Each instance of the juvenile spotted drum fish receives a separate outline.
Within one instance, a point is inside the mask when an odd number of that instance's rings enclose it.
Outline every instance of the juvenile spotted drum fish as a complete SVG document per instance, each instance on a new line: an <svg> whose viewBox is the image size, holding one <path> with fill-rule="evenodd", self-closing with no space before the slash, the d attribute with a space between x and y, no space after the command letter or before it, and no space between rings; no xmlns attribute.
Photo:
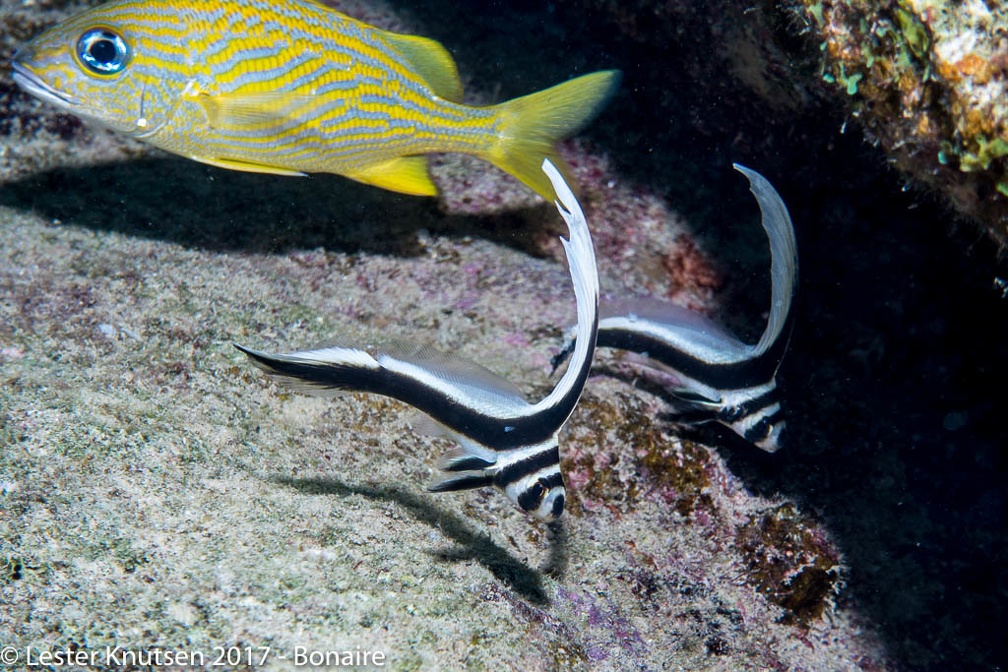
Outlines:
<svg viewBox="0 0 1008 672"><path fill-rule="evenodd" d="M558 140L578 132L600 109L618 86L619 72L602 70L515 100L488 107L462 105L462 87L454 61L442 45L430 39L385 31L350 18L312 0L114 0L77 15L41 34L14 54L13 78L26 92L71 113L194 160L230 169L290 175L324 171L406 194L434 195L438 192L428 173L426 154L433 152L471 153L510 173L551 202L555 196L539 167L544 157L565 169L554 148Z"/></svg>
<svg viewBox="0 0 1008 672"><path fill-rule="evenodd" d="M597 347L617 348L645 355L650 366L669 372L676 381L669 390L674 400L675 411L685 422L720 422L751 443L769 452L777 451L785 424L776 381L776 373L786 350L793 321L791 309L798 281L798 258L793 225L781 197L767 180L755 171L736 164L735 168L749 179L751 190L760 207L763 227L769 239L771 258L771 299L770 314L764 331L757 344L747 344L706 316L666 302L643 299L628 299L602 305Z"/></svg>
<svg viewBox="0 0 1008 672"><path fill-rule="evenodd" d="M320 394L343 391L366 392L392 397L419 409L437 423L443 435L455 440L460 446L442 457L437 464L442 473L427 488L432 491L450 491L495 485L522 511L544 520L554 520L562 514L566 490L560 469L558 434L578 402L592 362L597 332L599 287L594 252L587 224L578 202L556 168L547 159L542 166L559 196L556 204L569 229L569 240L561 239L567 257L577 304L576 342L569 367L549 395L536 404L529 404L512 384L476 364L423 349L386 349L374 352L354 347L331 347L285 354L268 354L239 346L260 368L300 390Z"/></svg>

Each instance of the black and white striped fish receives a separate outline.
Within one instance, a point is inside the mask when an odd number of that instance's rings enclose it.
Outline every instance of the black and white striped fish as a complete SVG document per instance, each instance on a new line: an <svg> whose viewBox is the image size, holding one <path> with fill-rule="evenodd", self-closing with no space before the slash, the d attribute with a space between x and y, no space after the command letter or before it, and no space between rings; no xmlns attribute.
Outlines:
<svg viewBox="0 0 1008 672"><path fill-rule="evenodd" d="M591 365L597 336L599 287L594 252L587 224L578 202L556 168L547 159L542 166L558 194L556 204L570 231L568 241L562 238L577 301L577 339L570 366L549 395L537 404L529 404L512 384L475 364L429 351L401 352L402 347L373 352L351 347L331 347L276 356L236 346L264 370L302 391L318 393L345 391L374 393L394 398L420 409L438 423L443 434L459 442L459 447L439 459L438 467L443 473L427 487L432 491L449 491L496 485L518 508L543 520L554 520L562 514L565 498L565 487L559 464L558 434L578 402Z"/></svg>
<svg viewBox="0 0 1008 672"><path fill-rule="evenodd" d="M751 169L735 164L735 168L747 177L762 214L762 224L769 238L771 257L771 310L765 330L756 345L747 344L705 316L666 302L639 299L602 304L597 347L617 348L645 355L655 368L667 370L677 380L669 391L675 397L675 410L683 420L695 422L715 421L723 424L748 441L769 452L776 452L785 425L776 383L776 373L787 347L793 320L791 308L798 281L797 249L791 219L780 196L767 180Z"/></svg>

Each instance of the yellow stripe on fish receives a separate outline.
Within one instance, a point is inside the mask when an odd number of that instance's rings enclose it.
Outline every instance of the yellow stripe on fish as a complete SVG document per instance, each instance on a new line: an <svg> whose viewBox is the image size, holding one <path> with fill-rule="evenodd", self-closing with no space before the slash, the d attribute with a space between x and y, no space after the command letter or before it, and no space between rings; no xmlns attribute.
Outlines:
<svg viewBox="0 0 1008 672"><path fill-rule="evenodd" d="M594 72L537 93L486 108L461 104L462 88L454 61L442 45L431 39L382 31L310 0L115 0L76 15L40 35L13 55L14 79L28 92L73 113L188 158L229 169L292 175L326 171L397 192L420 195L438 193L428 174L426 153L457 152L477 155L516 177L549 201L555 198L553 187L540 169L544 157L563 168L555 143L577 132L598 112L618 86L618 71Z"/></svg>

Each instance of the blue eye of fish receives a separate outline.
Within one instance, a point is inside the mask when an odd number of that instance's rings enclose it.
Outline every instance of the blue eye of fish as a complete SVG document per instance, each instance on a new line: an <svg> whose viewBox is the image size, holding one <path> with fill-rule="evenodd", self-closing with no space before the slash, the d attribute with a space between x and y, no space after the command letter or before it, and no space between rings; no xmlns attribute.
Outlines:
<svg viewBox="0 0 1008 672"><path fill-rule="evenodd" d="M107 28L93 28L84 32L77 43L77 55L83 65L89 70L96 74L103 75L115 75L124 69L128 62L130 54L129 46L120 35Z"/></svg>

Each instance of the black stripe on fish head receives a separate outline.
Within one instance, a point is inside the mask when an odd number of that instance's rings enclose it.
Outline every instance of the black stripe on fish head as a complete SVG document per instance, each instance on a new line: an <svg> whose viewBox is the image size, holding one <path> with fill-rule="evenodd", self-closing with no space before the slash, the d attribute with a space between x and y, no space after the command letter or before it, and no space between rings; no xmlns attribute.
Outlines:
<svg viewBox="0 0 1008 672"><path fill-rule="evenodd" d="M552 445L544 446L531 455L523 459L515 461L502 467L496 474L494 480L498 487L504 488L519 481L523 478L541 471L554 467L559 468L559 449L557 443L553 441Z"/></svg>
<svg viewBox="0 0 1008 672"><path fill-rule="evenodd" d="M733 431L750 443L768 452L775 452L780 446L780 438L786 426L783 413L778 405L771 409L766 409L756 412L728 425Z"/></svg>
<svg viewBox="0 0 1008 672"><path fill-rule="evenodd" d="M519 494L516 499L519 509L542 520L555 520L562 515L565 499L565 488L561 473L557 471L544 476L540 476Z"/></svg>
<svg viewBox="0 0 1008 672"><path fill-rule="evenodd" d="M775 405L779 405L779 394L775 385L758 395L735 404L722 408L718 415L718 420L727 424L732 425Z"/></svg>

